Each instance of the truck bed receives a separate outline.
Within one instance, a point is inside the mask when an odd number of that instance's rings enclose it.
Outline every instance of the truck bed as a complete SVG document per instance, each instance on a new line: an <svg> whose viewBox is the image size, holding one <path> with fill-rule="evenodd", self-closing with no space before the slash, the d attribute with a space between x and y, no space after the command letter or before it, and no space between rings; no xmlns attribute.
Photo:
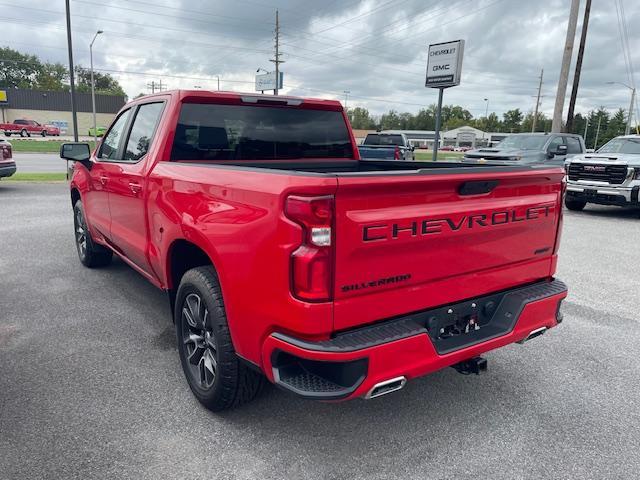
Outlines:
<svg viewBox="0 0 640 480"><path fill-rule="evenodd" d="M482 164L466 164L458 162L403 161L393 160L334 160L326 161L322 160L314 161L256 161L245 160L236 162L203 161L193 162L179 162L196 164L200 166L208 166L224 168L238 168L285 171L291 173L342 174L385 173L403 174L416 173L426 174L433 173L443 173L443 169L448 173L483 173L489 171L524 171L546 167L521 166L517 165L509 166L488 163Z"/></svg>

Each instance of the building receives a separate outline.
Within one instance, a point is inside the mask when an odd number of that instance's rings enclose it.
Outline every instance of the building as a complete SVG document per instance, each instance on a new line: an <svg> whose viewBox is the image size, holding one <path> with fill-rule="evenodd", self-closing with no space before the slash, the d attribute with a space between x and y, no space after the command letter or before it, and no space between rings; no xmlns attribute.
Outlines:
<svg viewBox="0 0 640 480"><path fill-rule="evenodd" d="M73 128L70 93L63 91L43 91L19 89L0 90L0 107L2 123L10 123L17 119L27 119L34 120L42 124L50 124L58 126L63 134L73 134ZM126 98L122 96L95 94L96 108L96 125L108 127L114 116L126 102ZM77 114L79 135L88 135L93 123L91 93L76 93Z"/></svg>
<svg viewBox="0 0 640 480"><path fill-rule="evenodd" d="M478 148L484 146L492 146L512 134L506 133L486 132L470 126L464 126L447 131L442 131L440 135L440 147L445 146L461 147ZM432 149L435 136L435 131L416 130L385 130L384 133L397 134L405 134L412 145L417 148Z"/></svg>

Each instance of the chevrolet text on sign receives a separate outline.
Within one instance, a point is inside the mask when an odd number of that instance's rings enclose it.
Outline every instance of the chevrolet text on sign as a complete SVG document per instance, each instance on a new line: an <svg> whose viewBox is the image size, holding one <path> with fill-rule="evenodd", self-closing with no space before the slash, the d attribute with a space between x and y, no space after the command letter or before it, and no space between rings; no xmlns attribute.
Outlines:
<svg viewBox="0 0 640 480"><path fill-rule="evenodd" d="M456 41L429 45L426 80L425 87L442 88L459 85L464 47L464 39Z"/></svg>

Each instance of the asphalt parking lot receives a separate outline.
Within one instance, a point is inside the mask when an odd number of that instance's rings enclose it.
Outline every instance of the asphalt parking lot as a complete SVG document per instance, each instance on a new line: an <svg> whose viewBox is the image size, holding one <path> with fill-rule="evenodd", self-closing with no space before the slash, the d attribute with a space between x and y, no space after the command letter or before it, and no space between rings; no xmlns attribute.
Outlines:
<svg viewBox="0 0 640 480"><path fill-rule="evenodd" d="M558 276L570 286L563 325L538 339L490 353L487 375L463 376L450 369L410 382L403 391L371 401L325 404L302 401L272 387L250 405L219 415L204 410L190 393L180 368L166 297L120 261L101 271L81 267L73 245L71 209L66 184L11 183L2 181L0 187L0 479L28 478L69 479L103 478L276 479L419 479L591 479L636 478L640 469L640 408L640 329L638 317L640 274L636 260L640 251L638 212L593 206L582 213L566 212Z"/></svg>
<svg viewBox="0 0 640 480"><path fill-rule="evenodd" d="M35 153L28 153L14 152L13 157L19 173L62 173L66 172L66 161L61 159L59 154Z"/></svg>

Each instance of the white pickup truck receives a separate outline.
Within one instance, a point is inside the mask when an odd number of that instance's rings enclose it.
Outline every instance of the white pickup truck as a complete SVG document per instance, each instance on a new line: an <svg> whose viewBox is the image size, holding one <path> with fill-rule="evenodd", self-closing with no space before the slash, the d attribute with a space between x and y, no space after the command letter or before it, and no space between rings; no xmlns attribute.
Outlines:
<svg viewBox="0 0 640 480"><path fill-rule="evenodd" d="M639 197L640 185L640 135L627 135L614 138L594 153L589 153L572 157L565 164L568 180L565 201L566 207L571 210L582 210L589 203L620 206L635 206L640 207Z"/></svg>

